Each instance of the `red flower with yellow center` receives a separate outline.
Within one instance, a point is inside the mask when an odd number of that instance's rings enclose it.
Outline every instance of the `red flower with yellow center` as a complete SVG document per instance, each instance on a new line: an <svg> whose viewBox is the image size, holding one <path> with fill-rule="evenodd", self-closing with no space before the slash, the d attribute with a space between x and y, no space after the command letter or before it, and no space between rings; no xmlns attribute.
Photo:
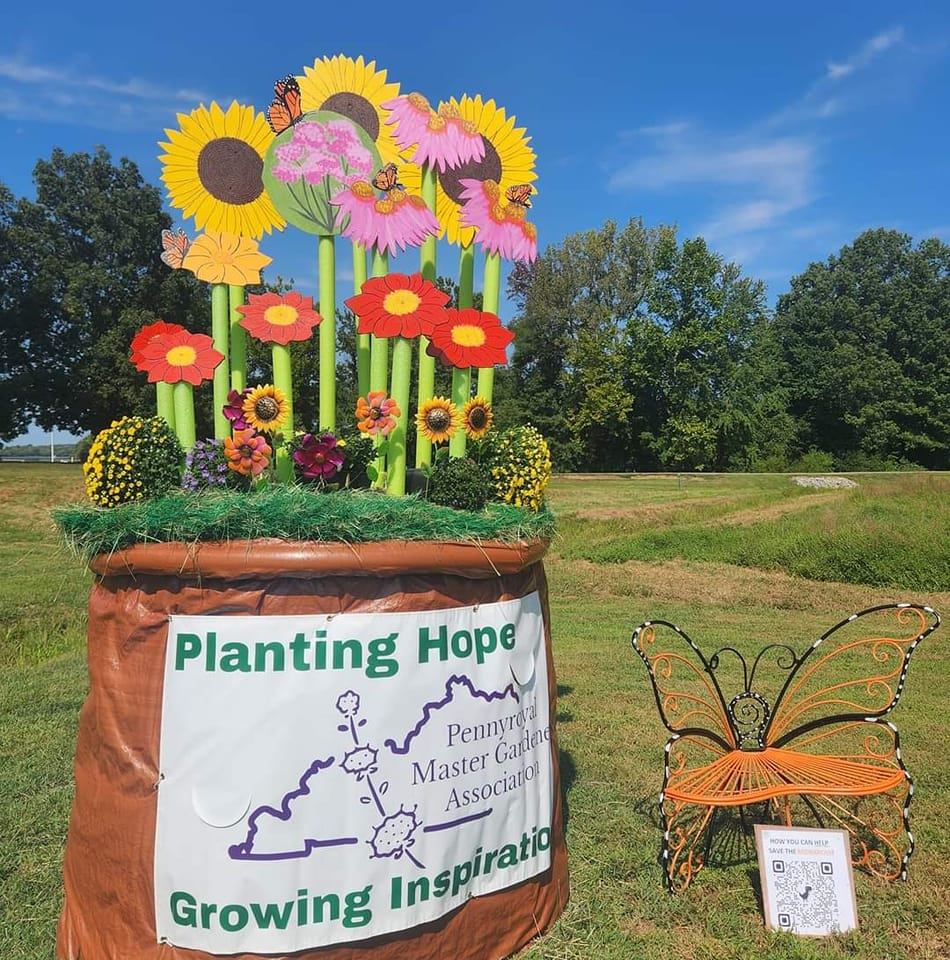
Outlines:
<svg viewBox="0 0 950 960"><path fill-rule="evenodd" d="M429 335L432 339L427 352L449 365L460 368L474 367L485 368L507 363L506 348L514 338L513 333L502 326L498 316L472 308L444 310L441 321L436 324Z"/></svg>
<svg viewBox="0 0 950 960"><path fill-rule="evenodd" d="M140 372L144 372L147 368L143 363L142 349L154 338L167 334L182 332L186 329L179 324L160 321L142 327L132 340L130 360Z"/></svg>
<svg viewBox="0 0 950 960"><path fill-rule="evenodd" d="M312 336L314 328L321 323L322 317L314 308L312 299L293 291L282 295L271 293L251 295L247 304L237 308L242 315L241 326L256 338L264 342L286 345L293 341L305 341Z"/></svg>
<svg viewBox="0 0 950 960"><path fill-rule="evenodd" d="M435 323L439 321L449 297L418 273L410 275L394 273L383 277L371 278L363 284L361 293L346 300L346 304L358 318L358 333L387 337L401 336L411 338L429 334Z"/></svg>
<svg viewBox="0 0 950 960"><path fill-rule="evenodd" d="M149 382L175 383L185 381L197 387L203 380L211 379L214 370L225 356L214 348L212 339L209 335L191 333L183 329L178 332L166 333L151 338L141 350L141 370L148 373Z"/></svg>

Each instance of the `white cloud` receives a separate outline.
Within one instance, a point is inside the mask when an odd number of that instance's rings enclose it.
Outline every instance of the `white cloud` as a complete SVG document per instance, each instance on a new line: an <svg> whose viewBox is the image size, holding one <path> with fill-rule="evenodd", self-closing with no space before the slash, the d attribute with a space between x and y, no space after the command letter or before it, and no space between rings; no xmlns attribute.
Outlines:
<svg viewBox="0 0 950 960"><path fill-rule="evenodd" d="M154 128L170 121L176 112L187 106L210 99L203 91L155 84L139 78L111 79L79 68L54 66L36 62L23 55L0 55L0 115L37 121L72 124L102 129L141 129Z"/></svg>
<svg viewBox="0 0 950 960"><path fill-rule="evenodd" d="M826 79L835 81L851 75L858 70L866 66L879 55L903 40L904 36L904 29L900 25L872 36L851 56L843 61L837 62L828 62L826 72Z"/></svg>

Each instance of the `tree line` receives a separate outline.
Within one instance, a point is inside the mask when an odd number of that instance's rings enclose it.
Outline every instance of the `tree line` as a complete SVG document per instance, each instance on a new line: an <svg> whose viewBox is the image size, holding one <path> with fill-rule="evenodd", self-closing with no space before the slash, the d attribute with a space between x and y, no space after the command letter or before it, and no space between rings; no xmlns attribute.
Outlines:
<svg viewBox="0 0 950 960"><path fill-rule="evenodd" d="M950 468L950 246L934 238L917 241L895 230L868 230L826 260L809 264L770 310L764 284L710 249L702 238L680 239L674 226L647 226L637 219L574 234L546 248L534 265L515 265L507 289L516 309L514 354L496 381L496 416L501 426L530 421L548 437L557 469L588 471ZM35 166L36 199L18 198L0 183L0 441L15 438L32 422L80 433L96 431L124 412L146 414L154 407L154 391L128 362L128 344L138 327L158 317L201 331L209 324L208 288L186 271L169 271L159 260L160 230L172 226L157 188L144 182L135 164L99 149L93 155L58 151ZM316 341L293 345L293 359L302 423L316 417ZM341 410L355 392L355 341L352 315L339 314ZM267 352L252 350L250 375L267 378ZM202 416L210 418L209 403L198 403ZM288 287L279 276L269 288Z"/></svg>

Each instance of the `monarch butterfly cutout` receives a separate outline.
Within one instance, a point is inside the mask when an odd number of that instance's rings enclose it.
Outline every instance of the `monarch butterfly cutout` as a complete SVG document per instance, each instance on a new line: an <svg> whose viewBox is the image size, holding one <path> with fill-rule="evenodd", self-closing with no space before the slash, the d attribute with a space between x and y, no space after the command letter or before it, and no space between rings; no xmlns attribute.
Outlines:
<svg viewBox="0 0 950 960"><path fill-rule="evenodd" d="M396 189L401 190L405 189L403 185L398 182L398 169L395 163L389 163L372 178L372 183L375 188L382 191L389 192Z"/></svg>
<svg viewBox="0 0 950 960"><path fill-rule="evenodd" d="M274 97L266 112L267 121L274 133L278 135L297 123L303 116L301 108L301 93L299 85L295 77L290 74L283 78L276 81L274 85Z"/></svg>
<svg viewBox="0 0 950 960"><path fill-rule="evenodd" d="M505 192L507 200L523 207L530 208L532 204L530 199L532 194L532 187L528 184L521 184L508 187Z"/></svg>
<svg viewBox="0 0 950 960"><path fill-rule="evenodd" d="M183 229L179 229L177 233L168 229L164 229L161 234L163 250L161 254L161 260L172 269L181 269L191 242Z"/></svg>
<svg viewBox="0 0 950 960"><path fill-rule="evenodd" d="M714 837L708 829L718 808L765 804L770 815L789 825L802 820L849 830L854 864L883 879L905 878L914 843L908 816L914 784L902 758L898 729L886 719L902 695L911 656L921 641L940 626L940 616L929 607L916 604L892 604L870 607L834 625L799 656L788 644L773 643L761 649L750 663L734 646L723 647L707 658L681 629L665 621L648 621L635 629L631 644L647 668L661 719L671 734L666 746L663 783L659 800L663 831L663 863L669 892L685 889L712 847Z"/></svg>

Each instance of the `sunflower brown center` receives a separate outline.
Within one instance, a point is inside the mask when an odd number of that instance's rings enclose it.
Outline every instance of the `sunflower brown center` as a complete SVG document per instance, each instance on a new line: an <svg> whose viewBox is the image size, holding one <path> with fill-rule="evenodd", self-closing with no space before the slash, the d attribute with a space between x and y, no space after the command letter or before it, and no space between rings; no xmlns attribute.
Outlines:
<svg viewBox="0 0 950 960"><path fill-rule="evenodd" d="M426 421L429 428L434 432L444 432L450 425L451 419L448 411L443 408L438 407L428 410L426 416Z"/></svg>
<svg viewBox="0 0 950 960"><path fill-rule="evenodd" d="M263 160L252 146L240 139L229 137L223 137L212 140L203 147L198 156L198 176L205 189L217 200L231 204L240 205L251 203L259 197L264 190L262 178Z"/></svg>
<svg viewBox="0 0 950 960"><path fill-rule="evenodd" d="M276 418L279 412L279 406L274 398L267 396L262 396L255 403L255 415L260 422L267 422Z"/></svg>
<svg viewBox="0 0 950 960"><path fill-rule="evenodd" d="M359 125L371 138L375 142L379 136L380 128L380 121L375 108L369 100L357 94L350 92L339 92L332 95L323 102L320 109L341 114Z"/></svg>
<svg viewBox="0 0 950 960"><path fill-rule="evenodd" d="M501 160L497 151L491 142L483 136L482 138L485 150L483 159L479 161L470 161L454 169L449 169L439 175L439 179L445 193L457 204L461 202L463 189L460 182L464 179L474 179L479 181L492 180L499 182L502 178L502 167Z"/></svg>
<svg viewBox="0 0 950 960"><path fill-rule="evenodd" d="M487 412L485 408L480 406L474 406L469 412L468 418L470 426L477 430L484 428L487 422Z"/></svg>

